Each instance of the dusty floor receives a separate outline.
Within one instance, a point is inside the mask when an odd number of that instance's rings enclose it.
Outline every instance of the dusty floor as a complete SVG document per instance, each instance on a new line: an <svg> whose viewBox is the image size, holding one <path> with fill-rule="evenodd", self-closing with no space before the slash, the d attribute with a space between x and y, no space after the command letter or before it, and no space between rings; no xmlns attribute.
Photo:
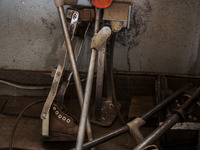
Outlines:
<svg viewBox="0 0 200 150"><path fill-rule="evenodd" d="M58 142L50 143L42 141L41 132L41 119L39 118L40 114L43 104L39 104L32 107L25 113L23 118L20 120L15 133L13 144L13 148L22 149L40 149L38 150L47 149L51 150L54 149L69 149L74 147L76 143L70 142ZM11 132L15 122L16 122L17 114L19 114L22 109L29 104L35 101L46 100L42 97L20 97L4 96L0 96L0 108L1 112L0 117L0 149L7 149L8 147L11 136ZM96 147L99 150L131 150L136 144L135 140L128 134L125 134L107 142ZM119 120L117 118L111 127L105 128L93 125L92 126L94 137L98 137L102 135L110 132L122 126ZM195 150L197 145L187 145L165 149L160 147L161 150L179 150L177 149L186 150ZM122 111L123 116L127 121L128 110L129 112L129 106L130 102L125 101L120 103L122 104ZM142 129L142 133L143 131L144 136L148 135L155 127L146 127ZM73 105L71 104L77 105L78 101L79 100L68 101L68 105ZM76 109L69 107L69 111L74 113ZM79 112L75 114L76 116Z"/></svg>

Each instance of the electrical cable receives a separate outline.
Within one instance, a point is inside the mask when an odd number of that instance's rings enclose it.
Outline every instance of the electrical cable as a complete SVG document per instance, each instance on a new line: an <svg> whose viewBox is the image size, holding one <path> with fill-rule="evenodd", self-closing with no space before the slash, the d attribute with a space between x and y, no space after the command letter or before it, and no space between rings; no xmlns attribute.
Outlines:
<svg viewBox="0 0 200 150"><path fill-rule="evenodd" d="M37 88L37 90L40 89L48 89L51 87L49 86L39 86L35 85L29 86L31 85L24 85L13 82L8 81L0 79L0 83L1 83L14 87L22 89L36 90Z"/></svg>
<svg viewBox="0 0 200 150"><path fill-rule="evenodd" d="M5 79L0 79L0 83L2 83L16 88L30 90L38 90L49 89L52 87L49 85L43 86L35 85L31 85L19 84L14 82L3 80ZM83 78L82 80L81 78L81 82L85 82L86 80L86 78ZM76 84L73 82L68 85L70 86ZM94 77L95 79L96 75L94 75Z"/></svg>
<svg viewBox="0 0 200 150"><path fill-rule="evenodd" d="M116 96L115 85L114 81L113 68L113 58L114 54L113 56L114 50L114 44L116 37L116 33L113 33L111 36L109 49L110 51L110 69L109 67L110 71L110 75L111 83L112 93L113 103L114 103L117 114L117 115L119 119L123 125L126 125L125 121L123 120L122 116L118 107L118 104Z"/></svg>
<svg viewBox="0 0 200 150"><path fill-rule="evenodd" d="M20 119L21 119L22 116L24 112L32 106L37 104L45 102L44 100L42 101L40 101L34 102L26 106L20 113L13 128L12 130L11 137L9 144L9 150L12 150L13 140L16 129Z"/></svg>

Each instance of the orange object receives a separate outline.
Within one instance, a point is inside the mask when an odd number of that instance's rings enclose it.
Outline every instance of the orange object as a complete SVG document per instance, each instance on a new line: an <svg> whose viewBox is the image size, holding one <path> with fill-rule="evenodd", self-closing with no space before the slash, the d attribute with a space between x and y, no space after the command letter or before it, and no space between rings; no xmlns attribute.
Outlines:
<svg viewBox="0 0 200 150"><path fill-rule="evenodd" d="M112 2L112 0L92 0L92 4L96 7L101 8L106 8L110 6Z"/></svg>

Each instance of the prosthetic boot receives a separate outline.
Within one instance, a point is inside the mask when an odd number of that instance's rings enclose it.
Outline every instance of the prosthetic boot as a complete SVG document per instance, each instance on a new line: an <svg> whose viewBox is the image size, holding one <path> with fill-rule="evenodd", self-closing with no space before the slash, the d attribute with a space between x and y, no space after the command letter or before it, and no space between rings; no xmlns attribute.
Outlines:
<svg viewBox="0 0 200 150"><path fill-rule="evenodd" d="M78 131L78 125L76 124L74 119L69 115L68 115L62 111L61 110L56 104L53 104L50 111L50 135L54 137L63 137L63 140L71 141L76 140L76 138Z"/></svg>

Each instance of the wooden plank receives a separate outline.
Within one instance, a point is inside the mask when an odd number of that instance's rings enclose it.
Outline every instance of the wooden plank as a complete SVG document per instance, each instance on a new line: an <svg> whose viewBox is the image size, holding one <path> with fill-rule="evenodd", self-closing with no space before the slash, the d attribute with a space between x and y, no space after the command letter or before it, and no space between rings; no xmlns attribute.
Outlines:
<svg viewBox="0 0 200 150"><path fill-rule="evenodd" d="M104 13L103 20L110 20L123 21L127 21L128 17L128 11L130 4L124 3L113 3L111 6L105 9L104 8Z"/></svg>

